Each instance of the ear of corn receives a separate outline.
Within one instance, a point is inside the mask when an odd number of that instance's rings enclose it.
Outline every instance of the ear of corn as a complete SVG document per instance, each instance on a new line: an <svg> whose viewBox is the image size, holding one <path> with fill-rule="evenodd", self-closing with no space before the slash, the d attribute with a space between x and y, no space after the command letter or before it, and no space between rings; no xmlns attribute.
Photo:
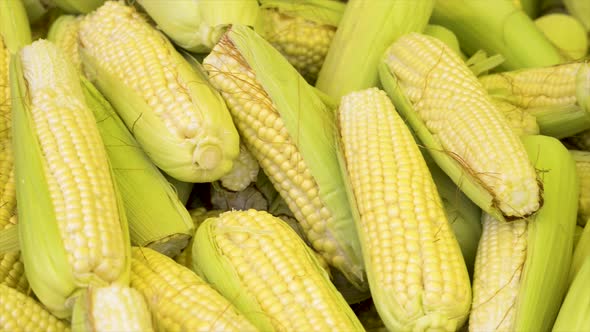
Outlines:
<svg viewBox="0 0 590 332"><path fill-rule="evenodd" d="M81 77L82 87L86 102L94 114L95 120L113 170L117 187L122 196L129 227L131 243L138 246L146 246L170 256L175 256L186 246L194 231L193 224L189 214L183 203L179 199L177 193L162 174L152 163L149 158L143 151L111 106L89 81Z"/></svg>
<svg viewBox="0 0 590 332"><path fill-rule="evenodd" d="M507 223L501 222L486 214L482 217L483 231L476 258L473 291L474 296L469 325L470 331L545 331L550 329L559 310L560 304L567 289L567 277L570 264L577 206L578 182L575 170L575 164L568 151L557 139L545 136L525 136L523 141L530 159L540 171L540 177L543 182L545 202L538 212L532 216Z"/></svg>
<svg viewBox="0 0 590 332"><path fill-rule="evenodd" d="M239 152L239 137L223 99L207 82L203 75L195 71L162 34L150 25L135 9L119 2L108 1L102 7L85 17L80 24L79 39L79 49L85 74L97 87L111 103L143 149L156 165L169 175L179 180L190 182L208 182L216 180L228 172Z"/></svg>
<svg viewBox="0 0 590 332"><path fill-rule="evenodd" d="M143 294L154 317L154 324L157 329L163 331L255 331L256 329L244 315L237 310L231 302L220 294L211 286L188 268L180 265L169 258L149 249L136 247L132 249L133 259L132 263L131 286Z"/></svg>
<svg viewBox="0 0 590 332"><path fill-rule="evenodd" d="M511 0L481 1L448 0L444 1L437 1L432 14L431 23L447 27L457 35L461 46L468 56L481 49L493 54L500 53L505 60L500 67L505 70L556 65L563 61L559 52L536 26L530 17L515 7Z"/></svg>
<svg viewBox="0 0 590 332"><path fill-rule="evenodd" d="M228 104L244 142L302 226L308 241L331 265L342 271L349 280L359 288L366 288L360 246L343 181L334 147L333 114L324 104L315 92L279 52L252 30L246 27L237 25L232 27L204 61L204 67L208 72L212 83L222 94Z"/></svg>
<svg viewBox="0 0 590 332"><path fill-rule="evenodd" d="M218 217L206 219L197 230L192 252L193 262L206 278L222 295L231 300L242 313L259 329L265 331L289 330L294 331L362 331L363 327L342 296L330 282L327 274L320 265L314 254L295 233L292 229L279 219L263 211L249 210L225 212Z"/></svg>
<svg viewBox="0 0 590 332"><path fill-rule="evenodd" d="M8 227L8 228L0 230L0 254L3 254L19 250L19 242L18 227ZM15 217L16 219L16 214Z"/></svg>
<svg viewBox="0 0 590 332"><path fill-rule="evenodd" d="M90 287L86 290L77 298L74 306L71 326L73 332L117 332L121 331L130 332L148 332L153 331L151 314L144 297L138 290L118 284L114 284L106 287Z"/></svg>
<svg viewBox="0 0 590 332"><path fill-rule="evenodd" d="M308 0L295 2L283 0L262 0L260 14L255 29L258 33L280 51L308 82L313 83L316 79L329 48L346 5L334 0Z"/></svg>
<svg viewBox="0 0 590 332"><path fill-rule="evenodd" d="M130 262L128 226L121 200L115 185L105 149L91 111L86 103L77 71L66 59L62 51L48 41L41 40L23 48L19 54L12 57L10 74L13 105L13 136L20 139L14 141L16 180L19 226L19 240L27 277L35 294L59 318L70 316L71 311L71 299L80 289L89 285L105 285L115 282L128 283Z"/></svg>
<svg viewBox="0 0 590 332"><path fill-rule="evenodd" d="M177 1L171 6L169 2L157 0L138 0L139 5L145 10L163 32L177 45L191 52L208 53L231 24L254 26L258 16L259 7L257 0L227 0L219 1L203 0Z"/></svg>
<svg viewBox="0 0 590 332"><path fill-rule="evenodd" d="M585 226L587 221L590 216L590 151L570 150L571 155L576 163L576 168L580 184L578 206L578 219L577 221L578 225Z"/></svg>
<svg viewBox="0 0 590 332"><path fill-rule="evenodd" d="M552 331L559 332L582 331L587 330L590 325L590 287L588 287L588 280L590 280L590 255L587 254L579 271L568 290L567 294L561 305L558 315L552 328Z"/></svg>
<svg viewBox="0 0 590 332"><path fill-rule="evenodd" d="M537 118L541 134L561 138L568 137L590 128L590 64L583 61L560 65L547 67L524 69L499 73L480 77L479 80L491 96L498 99L524 109Z"/></svg>
<svg viewBox="0 0 590 332"><path fill-rule="evenodd" d="M56 6L68 13L77 14L85 14L89 13L98 8L106 1L104 0L47 0L51 5Z"/></svg>
<svg viewBox="0 0 590 332"><path fill-rule="evenodd" d="M587 1L583 0L563 0L563 4L564 4L568 12L577 19L583 24L586 30L590 32L590 5Z"/></svg>
<svg viewBox="0 0 590 332"><path fill-rule="evenodd" d="M71 330L64 322L59 320L49 312L39 303L32 298L12 288L0 283L0 330L15 332L38 332L53 331L58 332Z"/></svg>
<svg viewBox="0 0 590 332"><path fill-rule="evenodd" d="M345 163L360 216L357 226L360 239L372 297L378 312L389 330L432 330L455 331L466 321L471 303L471 291L468 273L457 241L446 217L444 208L432 177L413 137L386 94L376 87L347 94L342 98L338 114L338 121Z"/></svg>
<svg viewBox="0 0 590 332"><path fill-rule="evenodd" d="M415 1L399 0L380 1L370 0L350 0L346 5L345 10L318 76L316 87L330 96L338 100L345 94L353 91L376 86L379 82L378 66L384 51L398 38L406 33L415 31L419 32L424 29L430 17L435 0L419 0Z"/></svg>
<svg viewBox="0 0 590 332"><path fill-rule="evenodd" d="M234 165L231 171L227 174L221 177L220 180L221 185L225 188L234 191L240 191L245 189L252 183L256 181L259 171L259 164L244 144L240 144L240 152L238 158L234 161Z"/></svg>
<svg viewBox="0 0 590 332"><path fill-rule="evenodd" d="M202 207L200 208L196 208L189 211L194 224L195 232L203 221L211 217L216 217L224 211L218 210L208 210ZM174 259L177 263L186 267L193 270L192 255L192 248L194 240L194 232L192 237L189 243ZM199 275L201 274L197 271L193 271Z"/></svg>
<svg viewBox="0 0 590 332"><path fill-rule="evenodd" d="M83 17L84 16L65 15L61 15L52 23L47 33L47 39L63 50L67 57L78 70L81 70L81 62L78 50L78 34L80 23Z"/></svg>
<svg viewBox="0 0 590 332"><path fill-rule="evenodd" d="M11 54L16 53L22 47L31 42L31 33L24 6L20 1L0 1L0 229L8 228L14 224L11 221L16 212L16 198L14 174L14 165L12 144L11 121L11 93L9 81L9 66Z"/></svg>
<svg viewBox="0 0 590 332"><path fill-rule="evenodd" d="M511 129L507 120L492 103L485 90L458 55L437 39L416 33L404 35L389 48L384 57L384 62L381 66L381 80L385 89L438 165L458 186L463 192L483 210L499 218L525 216L534 213L541 205L541 193L534 170L518 137Z"/></svg>

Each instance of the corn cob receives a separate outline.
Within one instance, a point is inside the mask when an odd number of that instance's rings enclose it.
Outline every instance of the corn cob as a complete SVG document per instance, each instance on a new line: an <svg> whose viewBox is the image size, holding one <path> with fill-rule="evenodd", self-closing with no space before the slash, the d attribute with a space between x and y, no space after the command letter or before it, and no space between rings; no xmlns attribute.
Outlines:
<svg viewBox="0 0 590 332"><path fill-rule="evenodd" d="M559 309L560 304L567 288L567 280L568 268L570 264L577 206L578 185L575 170L575 164L568 151L558 140L545 136L527 136L522 138L530 159L535 161L535 166L543 171L541 175L544 186L545 203L534 216L506 223L499 221L487 214L482 215L483 230L475 262L475 271L473 281L473 302L469 322L469 331L546 331L550 329Z"/></svg>
<svg viewBox="0 0 590 332"><path fill-rule="evenodd" d="M9 287L14 288L21 292L26 293L29 287L27 279L24 271L24 267L20 251L13 251L4 254L0 254L0 284L5 285Z"/></svg>
<svg viewBox="0 0 590 332"><path fill-rule="evenodd" d="M256 159L301 225L308 241L331 265L342 271L349 280L359 288L366 288L360 246L355 229L347 193L344 188L342 175L334 148L333 115L314 91L278 51L248 27L234 25L204 60L204 67L208 72L212 83L222 94L229 106L244 143Z"/></svg>
<svg viewBox="0 0 590 332"><path fill-rule="evenodd" d="M31 33L28 22L25 9L21 1L0 1L0 230L12 226L11 219L16 214L16 195L15 188L11 125L11 94L9 80L9 65L11 54L16 52L22 47L31 42Z"/></svg>
<svg viewBox="0 0 590 332"><path fill-rule="evenodd" d="M578 225L584 226L590 216L590 151L569 150L576 164L576 170L578 175L580 186L579 193L578 217L577 221Z"/></svg>
<svg viewBox="0 0 590 332"><path fill-rule="evenodd" d="M132 251L133 258L132 263L131 286L140 291L147 300L154 317L154 324L159 331L255 331L256 329L234 306L230 301L219 294L215 289L186 267L179 265L171 259L147 248L140 248L134 247Z"/></svg>
<svg viewBox="0 0 590 332"><path fill-rule="evenodd" d="M121 200L118 194L104 147L91 110L86 103L77 71L66 59L64 53L49 41L40 40L23 48L19 54L12 57L10 74L13 105L13 136L20 139L14 141L14 146L19 225L19 240L27 277L32 289L40 300L56 316L63 319L71 314L73 296L86 286L128 282L130 261L128 228Z"/></svg>
<svg viewBox="0 0 590 332"><path fill-rule="evenodd" d="M586 331L590 326L590 288L587 283L590 278L590 254L585 259L581 268L568 290L552 329L552 331L557 332Z"/></svg>
<svg viewBox="0 0 590 332"><path fill-rule="evenodd" d="M460 248L447 220L441 199L423 157L410 132L385 93L375 87L343 95L338 113L338 120L345 164L360 216L357 228L361 241L372 298L388 330L432 330L454 331L465 322L470 308L471 294L469 278Z"/></svg>
<svg viewBox="0 0 590 332"><path fill-rule="evenodd" d="M73 332L118 332L122 331L129 332L148 332L153 331L151 314L145 299L141 293L133 288L122 286L118 284L114 284L107 287L90 287L77 298L74 306L71 326Z"/></svg>
<svg viewBox="0 0 590 332"><path fill-rule="evenodd" d="M246 189L250 183L255 182L257 178L259 170L259 166L258 163L254 157L242 142L240 145L240 152L236 161L234 161L234 165L231 171L227 174L221 177L220 180L221 185L225 188L234 191L240 191Z"/></svg>
<svg viewBox="0 0 590 332"><path fill-rule="evenodd" d="M4 229L0 230L0 254L4 254L8 253L12 251L18 251L20 247L19 242L19 236L18 227L9 227ZM15 217L16 219L16 214Z"/></svg>
<svg viewBox="0 0 590 332"><path fill-rule="evenodd" d="M122 198L128 222L131 243L138 246L146 246L169 256L175 256L186 246L194 231L192 220L184 204L180 201L176 192L159 170L152 164L149 158L140 147L111 106L89 81L82 78L82 87L86 103L92 111L114 173L114 178Z"/></svg>
<svg viewBox="0 0 590 332"><path fill-rule="evenodd" d="M137 0L138 3L156 23L161 30L177 45L191 52L208 53L231 24L237 24L253 26L257 20L259 9L258 2L254 0L229 0L219 1L203 0L177 1L172 6L169 2L157 0Z"/></svg>
<svg viewBox="0 0 590 332"><path fill-rule="evenodd" d="M571 15L563 13L553 13L541 16L535 19L535 24L553 44L567 60L576 60L581 59L587 54L588 46L588 39L586 31L583 25Z"/></svg>
<svg viewBox="0 0 590 332"><path fill-rule="evenodd" d="M434 7L435 0L419 0L415 1L399 0L380 1L370 0L350 0L347 4L345 10L318 76L316 87L331 97L338 100L344 95L350 92L376 86L379 82L378 65L384 52L388 46L401 36L412 31L420 32L425 28Z"/></svg>
<svg viewBox="0 0 590 332"><path fill-rule="evenodd" d="M590 64L580 61L556 66L528 69L499 73L480 77L479 80L491 96L524 109L531 114L536 117L541 134L561 138L568 137L590 128Z"/></svg>
<svg viewBox="0 0 590 332"><path fill-rule="evenodd" d="M511 0L481 1L448 0L436 2L431 18L430 23L444 26L451 30L457 35L462 49L469 56L482 49L491 54L501 54L505 60L501 65L502 70L511 70L523 68L549 66L561 63L563 59L558 51L525 13L515 7Z"/></svg>
<svg viewBox="0 0 590 332"><path fill-rule="evenodd" d="M406 117L422 143L438 164L470 199L484 210L498 218L503 218L496 209L509 218L531 215L540 207L541 194L534 169L518 137L511 129L507 120L495 106L477 79L457 54L437 39L416 33L412 33L403 36L387 50L380 70L382 83L394 102L397 109Z"/></svg>
<svg viewBox="0 0 590 332"><path fill-rule="evenodd" d="M260 13L255 30L281 52L306 80L313 85L321 68L345 8L345 4L332 0L307 0L295 2L282 0L262 0Z"/></svg>
<svg viewBox="0 0 590 332"><path fill-rule="evenodd" d="M70 331L69 326L52 315L39 303L32 298L14 289L3 284L0 284L0 330L14 332L40 332L51 331L55 332L64 331Z"/></svg>
<svg viewBox="0 0 590 332"><path fill-rule="evenodd" d="M80 23L83 17L84 16L64 15L60 15L51 25L47 34L47 39L63 50L68 58L77 69L81 71L81 62L78 50L78 34Z"/></svg>
<svg viewBox="0 0 590 332"><path fill-rule="evenodd" d="M223 212L219 217L206 219L197 230L192 251L194 268L201 271L206 279L210 283L225 297L232 300L238 309L259 329L265 331L364 331L362 326L342 296L331 283L312 252L289 226L285 225L281 220L264 211L249 210Z"/></svg>
<svg viewBox="0 0 590 332"><path fill-rule="evenodd" d="M216 217L224 211L218 210L208 210L203 207L199 207L201 208L196 208L189 211L194 224L195 232L203 221L207 219L207 218ZM193 270L192 257L192 248L194 240L194 232L193 236L189 242L189 243L174 259L177 263L186 267Z"/></svg>
<svg viewBox="0 0 590 332"><path fill-rule="evenodd" d="M539 134L540 130L536 117L520 107L498 98L492 98L493 105L505 116L508 121L509 125L515 134L519 136L528 135L534 135Z"/></svg>
<svg viewBox="0 0 590 332"><path fill-rule="evenodd" d="M221 97L206 81L204 76L194 70L163 35L149 24L135 9L120 2L107 1L104 5L84 18L80 24L79 39L79 49L85 75L89 78L112 104L140 145L156 165L169 175L179 180L189 182L210 182L218 179L232 169L232 162L239 154L239 138L228 111Z"/></svg>

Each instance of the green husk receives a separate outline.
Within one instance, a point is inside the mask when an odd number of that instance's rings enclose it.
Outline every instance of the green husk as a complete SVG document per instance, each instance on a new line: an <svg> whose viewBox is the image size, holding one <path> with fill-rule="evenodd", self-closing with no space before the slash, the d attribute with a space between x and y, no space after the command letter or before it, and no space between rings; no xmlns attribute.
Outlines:
<svg viewBox="0 0 590 332"><path fill-rule="evenodd" d="M590 32L590 3L586 0L563 0L563 4L564 4L568 12L582 23L587 31Z"/></svg>
<svg viewBox="0 0 590 332"><path fill-rule="evenodd" d="M152 42L164 42L166 51L164 56L170 56L170 60L177 71L175 74L181 82L187 82L186 93L190 94L194 111L199 113L201 130L192 138L185 138L171 133L162 120L148 104L146 99L132 87L125 84L120 77L101 66L100 59L96 58L84 47L79 48L85 75L109 101L139 144L155 165L172 177L185 182L210 182L218 179L229 171L239 152L239 137L223 99L215 89L211 87L203 74L196 71L182 55L175 51L171 43L162 36L151 36ZM83 42L84 29L97 28L84 25L88 16L81 23L80 37ZM146 22L137 19L136 23L146 25L146 29L151 29ZM123 9L124 5L112 1L111 6L117 4Z"/></svg>
<svg viewBox="0 0 590 332"><path fill-rule="evenodd" d="M89 285L104 285L105 281L92 274L76 279L69 263L59 230L44 170L45 167L39 140L35 133L27 84L23 75L22 59L13 54L10 67L10 79L13 104L12 134L20 139L13 141L15 164L15 173L18 207L19 241L27 278L35 294L48 309L60 319L71 315L74 298L80 290ZM120 224L125 249L126 267L116 281L123 283L129 283L130 261L130 244L127 220L122 200L113 181L119 215ZM59 68L70 84L78 84L79 79L74 67L68 67L68 63L64 60L65 68ZM47 63L47 69L51 68L52 63ZM58 68L52 68L51 71L57 72ZM54 46L58 55L60 50ZM111 169L111 178L115 178Z"/></svg>
<svg viewBox="0 0 590 332"><path fill-rule="evenodd" d="M522 11L516 8L511 0L478 1L466 0L447 0L443 1L437 1L432 14L431 23L442 25L453 31L458 38L462 49L468 56L483 48L488 54L501 54L505 59L500 68L504 70L511 70L523 68L548 66L561 63L563 59L559 52L535 25L531 18Z"/></svg>
<svg viewBox="0 0 590 332"><path fill-rule="evenodd" d="M572 282L583 264L587 257L590 257L590 227L584 226L583 230L579 237L577 244L574 249L571 263L569 271L569 275L568 284Z"/></svg>
<svg viewBox="0 0 590 332"><path fill-rule="evenodd" d="M550 329L558 313L561 301L567 290L567 282L568 270L572 257L573 237L576 223L578 188L578 180L576 175L575 164L568 150L557 139L546 136L536 135L523 137L523 142L530 159L539 170L544 189L544 205L528 221L527 250L527 257L521 278L521 285L516 305L516 320L515 331L541 331Z"/></svg>
<svg viewBox="0 0 590 332"><path fill-rule="evenodd" d="M457 187L453 181L434 163L430 163L428 166L439 193L449 222L461 249L462 254L469 274L472 275L478 243L482 233L482 229L480 221L481 217L481 209L467 198Z"/></svg>
<svg viewBox="0 0 590 332"><path fill-rule="evenodd" d="M231 42L240 53L248 65L256 75L256 80L260 83L278 111L292 140L297 147L319 188L319 193L323 203L331 212L333 216L331 224L326 225L329 233L339 245L338 250L342 251L345 262L328 262L342 271L351 282L361 289L366 288L366 281L358 236L355 229L348 196L343 187L344 176L340 171L334 146L335 142L334 127L334 113L323 102L316 92L274 48L252 30L244 26L235 25L229 30L225 42ZM300 126L305 122L305 128Z"/></svg>
<svg viewBox="0 0 590 332"><path fill-rule="evenodd" d="M562 304L555 322L551 331L559 332L586 331L590 326L590 287L588 287L588 280L590 280L590 255L587 255L578 273L572 283Z"/></svg>
<svg viewBox="0 0 590 332"><path fill-rule="evenodd" d="M231 24L238 24L252 26L256 23L258 12L258 4L256 0L228 0L220 1L202 0L176 1L173 5L166 1L156 0L138 0L139 5L146 11L164 33L177 45L191 52L208 53Z"/></svg>
<svg viewBox="0 0 590 332"><path fill-rule="evenodd" d="M87 103L92 110L112 167L117 185L123 199L126 214L128 220L131 243L137 246L146 246L169 256L175 256L186 246L194 231L193 223L190 216L173 187L166 178L153 164L135 140L122 121L108 102L89 81L81 76L81 82Z"/></svg>
<svg viewBox="0 0 590 332"><path fill-rule="evenodd" d="M62 49L66 54L71 62L81 71L81 64L78 50L77 39L76 37L79 29L79 26L82 16L66 15L61 15L50 25L47 35L47 39ZM72 38L74 43L71 44Z"/></svg>
<svg viewBox="0 0 590 332"><path fill-rule="evenodd" d="M385 62L382 62L379 66L379 71L381 82L385 90L394 103L396 109L402 116L411 128L420 142L424 146L438 166L446 173L463 193L472 201L484 211L499 220L505 220L503 215L500 210L496 207L492 196L487 189L485 189L475 177L465 170L463 166L455 159L447 153L438 140L436 140L414 110L412 104L404 94L397 82L397 78L393 76Z"/></svg>
<svg viewBox="0 0 590 332"><path fill-rule="evenodd" d="M98 8L106 1L104 0L48 0L49 4L60 8L66 12L72 14L85 14L89 13Z"/></svg>
<svg viewBox="0 0 590 332"><path fill-rule="evenodd" d="M566 59L571 60L575 60L583 58L587 54L588 46L588 35L582 23L570 15L562 13L554 13L539 17L534 21L536 26L541 29L546 36L550 40Z"/></svg>
<svg viewBox="0 0 590 332"><path fill-rule="evenodd" d="M460 55L463 60L467 60L467 57L463 53L460 48L459 42L455 34L451 30L439 25L429 24L423 29L423 34L436 38L444 42L447 46Z"/></svg>
<svg viewBox="0 0 590 332"><path fill-rule="evenodd" d="M578 219L577 223L582 227L586 225L588 218L590 218L590 151L574 150L569 150L576 163L577 172L580 184L580 189L578 213Z"/></svg>
<svg viewBox="0 0 590 332"><path fill-rule="evenodd" d="M31 43L31 31L28 20L27 13L22 1L18 0L18 1L11 0L9 1L0 1L0 36L3 40L10 53L15 53L24 46Z"/></svg>
<svg viewBox="0 0 590 332"><path fill-rule="evenodd" d="M323 65L318 76L316 87L337 100L347 93L357 90L377 86L379 82L378 65L386 48L402 35L409 32L420 32L425 28L432 12L435 0L416 0L412 1L402 0L377 1L373 0L349 0Z"/></svg>

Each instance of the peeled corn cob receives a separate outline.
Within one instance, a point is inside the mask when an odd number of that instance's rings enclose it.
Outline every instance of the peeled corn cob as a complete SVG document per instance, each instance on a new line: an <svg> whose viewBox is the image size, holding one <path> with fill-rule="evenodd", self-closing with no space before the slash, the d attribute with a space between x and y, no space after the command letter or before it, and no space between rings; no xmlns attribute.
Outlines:
<svg viewBox="0 0 590 332"><path fill-rule="evenodd" d="M91 111L86 103L77 71L67 60L62 51L46 40L40 40L23 48L11 61L11 86L13 105L13 136L20 138L14 143L19 225L19 240L27 277L32 289L43 304L56 316L63 318L71 314L73 297L86 286L100 286L116 283L128 283L130 261L128 227L121 201L115 185L105 149Z"/></svg>
<svg viewBox="0 0 590 332"><path fill-rule="evenodd" d="M412 1L402 0L377 1L373 0L349 0L346 6L345 10L318 76L316 87L331 97L338 100L345 94L354 91L376 86L379 82L378 66L382 56L387 47L401 36L409 32L422 31L427 24L434 6L435 0L416 0Z"/></svg>
<svg viewBox="0 0 590 332"><path fill-rule="evenodd" d="M331 265L342 271L347 278L359 288L367 288L358 238L349 204L349 198L345 190L334 147L333 115L314 91L280 53L252 30L243 26L235 25L224 36L209 55L204 60L204 65L214 86L221 92L227 103L244 142L300 223L308 241Z"/></svg>
<svg viewBox="0 0 590 332"><path fill-rule="evenodd" d="M161 30L177 45L191 52L208 53L231 24L239 24L253 26L256 21L259 9L257 0L225 0L221 1L201 0L177 1L172 4L166 1L156 0L137 0L138 3L156 23Z"/></svg>
<svg viewBox="0 0 590 332"><path fill-rule="evenodd" d="M153 27L134 9L121 2L107 1L104 5L84 18L80 24L79 39L79 49L85 74L97 87L111 103L141 146L156 165L169 175L179 180L190 182L210 182L218 179L232 168L233 161L239 154L239 138L228 111L221 97L206 81L205 77L194 70L165 37Z"/></svg>
<svg viewBox="0 0 590 332"><path fill-rule="evenodd" d="M281 52L306 80L313 84L316 80L325 58L345 8L345 4L334 0L306 0L297 2L281 0L262 0L259 18L255 30Z"/></svg>
<svg viewBox="0 0 590 332"><path fill-rule="evenodd" d="M357 227L362 246L372 298L381 317L389 330L430 330L455 331L466 321L471 303L471 291L469 278L460 248L445 214L443 205L432 177L410 131L396 111L387 94L376 87L343 95L338 113L338 119L345 163L360 215Z"/></svg>
<svg viewBox="0 0 590 332"><path fill-rule="evenodd" d="M148 304L154 316L154 324L159 331L256 331L255 327L239 312L229 300L220 295L217 291L188 268L178 264L171 259L147 248L140 248L134 247L132 251L133 259L132 264L131 285L140 292L148 300Z"/></svg>
<svg viewBox="0 0 590 332"><path fill-rule="evenodd" d="M544 185L545 203L534 216L506 223L499 221L487 214L482 215L483 230L475 262L475 271L473 281L473 302L469 322L469 331L545 331L550 329L559 309L560 304L567 288L567 277L570 264L577 206L578 182L575 170L575 164L568 151L558 140L545 136L527 136L522 138L530 159L535 162L535 167L544 171L540 174Z"/></svg>
<svg viewBox="0 0 590 332"><path fill-rule="evenodd" d="M197 230L193 247L193 264L218 291L228 299L232 299L237 308L259 329L265 331L364 331L363 327L342 296L333 285L312 252L289 226L285 225L281 220L264 211L249 210L223 212L219 217L206 219Z"/></svg>
<svg viewBox="0 0 590 332"><path fill-rule="evenodd" d="M83 17L84 16L64 15L60 15L51 25L47 34L47 39L63 50L66 55L73 65L81 71L81 62L78 50L78 34L80 23Z"/></svg>
<svg viewBox="0 0 590 332"><path fill-rule="evenodd" d="M90 287L79 296L74 307L71 327L73 332L118 332L122 331L129 332L148 332L153 331L151 314L144 297L140 292L133 288L122 286L118 284L114 284L106 287Z"/></svg>
<svg viewBox="0 0 590 332"><path fill-rule="evenodd" d="M524 109L537 118L541 134L561 138L571 136L590 128L590 64L580 61L555 66L527 69L498 73L480 77L479 80L491 96L498 99Z"/></svg>
<svg viewBox="0 0 590 332"><path fill-rule="evenodd" d="M517 135L511 130L508 121L492 103L490 98L477 79L457 54L437 39L417 33L411 33L403 36L387 50L381 70L381 80L399 110L403 113L421 141L437 163L470 198L484 210L502 219L494 208L498 208L506 217L520 217L533 214L541 205L541 191L537 181L535 170L528 159L524 148Z"/></svg>
<svg viewBox="0 0 590 332"><path fill-rule="evenodd" d="M540 130L535 116L529 113L525 110L506 101L496 98L492 98L493 105L508 119L509 125L515 134L519 136L526 135L532 135L539 134Z"/></svg>
<svg viewBox="0 0 590 332"><path fill-rule="evenodd" d="M41 332L52 331L56 332L63 331L70 331L69 326L52 315L39 303L32 298L14 289L3 284L0 284L0 330L14 332Z"/></svg>

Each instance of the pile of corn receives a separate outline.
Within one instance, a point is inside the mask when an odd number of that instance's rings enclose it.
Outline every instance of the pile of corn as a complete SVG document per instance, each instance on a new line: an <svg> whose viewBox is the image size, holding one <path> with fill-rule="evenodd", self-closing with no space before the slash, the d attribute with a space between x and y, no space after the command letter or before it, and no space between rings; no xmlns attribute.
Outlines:
<svg viewBox="0 0 590 332"><path fill-rule="evenodd" d="M0 0L0 331L590 331L590 227L590 58L588 54L590 7L587 0L413 0L228 0L208 1Z"/></svg>

